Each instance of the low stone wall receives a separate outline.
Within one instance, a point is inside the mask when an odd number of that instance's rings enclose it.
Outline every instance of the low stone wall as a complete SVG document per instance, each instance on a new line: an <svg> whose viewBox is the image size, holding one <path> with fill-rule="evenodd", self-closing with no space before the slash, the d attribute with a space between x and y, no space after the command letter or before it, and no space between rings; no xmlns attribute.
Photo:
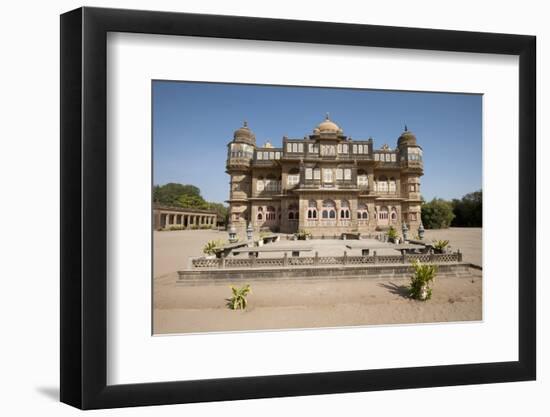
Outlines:
<svg viewBox="0 0 550 417"><path fill-rule="evenodd" d="M202 257L190 259L189 269L193 270L216 269L263 268L268 268L312 266L335 266L358 265L397 264L402 264L407 265L417 260L424 263L429 263L442 264L452 262L462 262L462 256L461 252L444 254L414 254L392 255L377 255L375 251L373 255L365 256L348 256L345 252L343 256L318 256L317 252L314 256L288 257L286 253L280 258L258 258L254 257L244 258L234 258L232 257L213 259Z"/></svg>
<svg viewBox="0 0 550 417"><path fill-rule="evenodd" d="M410 276L413 272L411 265L393 264L385 265L365 265L359 266L355 265L339 266L307 267L254 268L232 269L210 269L202 270L196 269L192 270L178 271L178 278L176 284L181 285L189 285L244 282L265 281L308 280L366 279L387 278L405 278ZM458 277L471 276L470 268L474 266L465 262L438 264L437 276Z"/></svg>

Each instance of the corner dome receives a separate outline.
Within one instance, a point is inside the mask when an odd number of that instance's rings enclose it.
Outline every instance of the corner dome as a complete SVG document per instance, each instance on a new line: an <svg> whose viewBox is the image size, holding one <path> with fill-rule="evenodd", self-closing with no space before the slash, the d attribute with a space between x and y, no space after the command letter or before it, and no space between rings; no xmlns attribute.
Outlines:
<svg viewBox="0 0 550 417"><path fill-rule="evenodd" d="M336 123L329 119L329 115L327 114L324 121L319 124L314 130L314 134L325 133L336 133L342 136L343 132L343 131Z"/></svg>
<svg viewBox="0 0 550 417"><path fill-rule="evenodd" d="M244 121L243 126L238 129L234 132L234 141L236 142L247 143L252 145L256 145L255 144L256 139L254 134L250 129L246 121Z"/></svg>
<svg viewBox="0 0 550 417"><path fill-rule="evenodd" d="M413 132L409 131L406 125L404 130L401 134L398 139L398 146L403 145L401 144L408 145L416 145L416 137Z"/></svg>

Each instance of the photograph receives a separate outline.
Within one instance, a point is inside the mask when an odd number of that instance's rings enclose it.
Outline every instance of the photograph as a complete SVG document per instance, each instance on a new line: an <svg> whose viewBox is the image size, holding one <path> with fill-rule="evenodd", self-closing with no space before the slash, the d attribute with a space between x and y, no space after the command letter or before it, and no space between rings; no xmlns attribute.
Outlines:
<svg viewBox="0 0 550 417"><path fill-rule="evenodd" d="M153 335L219 332L329 328L357 326L483 321L482 242L482 172L483 150L482 128L483 94L221 83L178 80L152 80L152 171Z"/></svg>

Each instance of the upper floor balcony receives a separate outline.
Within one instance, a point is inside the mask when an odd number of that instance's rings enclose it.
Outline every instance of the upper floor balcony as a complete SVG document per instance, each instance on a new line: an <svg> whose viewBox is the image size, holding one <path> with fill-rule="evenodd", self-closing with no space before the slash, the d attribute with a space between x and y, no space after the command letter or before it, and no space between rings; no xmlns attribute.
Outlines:
<svg viewBox="0 0 550 417"><path fill-rule="evenodd" d="M251 159L246 157L232 157L227 159L226 164L227 169L231 168L249 168L251 163Z"/></svg>

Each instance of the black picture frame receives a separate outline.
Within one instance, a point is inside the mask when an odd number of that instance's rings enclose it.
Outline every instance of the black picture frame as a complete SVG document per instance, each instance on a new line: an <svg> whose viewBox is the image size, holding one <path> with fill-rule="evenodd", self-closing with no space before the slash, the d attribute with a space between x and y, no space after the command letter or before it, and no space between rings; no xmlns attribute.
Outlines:
<svg viewBox="0 0 550 417"><path fill-rule="evenodd" d="M93 8L85 7L63 14L61 19L61 311L61 401L82 409L89 409L277 397L534 380L536 376L536 47L536 38L532 36L287 20L164 12ZM299 374L119 385L107 386L107 172L106 49L108 32L120 32L328 44L517 55L519 59L519 294L519 361L505 362Z"/></svg>

